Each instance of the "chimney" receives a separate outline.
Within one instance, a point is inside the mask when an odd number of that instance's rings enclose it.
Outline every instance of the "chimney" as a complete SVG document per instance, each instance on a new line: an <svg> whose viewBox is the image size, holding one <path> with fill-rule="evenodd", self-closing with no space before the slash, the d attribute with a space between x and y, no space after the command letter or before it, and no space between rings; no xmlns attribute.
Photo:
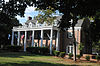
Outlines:
<svg viewBox="0 0 100 66"><path fill-rule="evenodd" d="M32 16L31 18L29 15L28 20L32 20Z"/></svg>

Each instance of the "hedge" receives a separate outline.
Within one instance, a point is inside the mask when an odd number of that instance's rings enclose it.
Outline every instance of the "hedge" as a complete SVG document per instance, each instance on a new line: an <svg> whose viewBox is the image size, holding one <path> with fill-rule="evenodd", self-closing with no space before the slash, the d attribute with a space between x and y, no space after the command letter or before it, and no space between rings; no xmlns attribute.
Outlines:
<svg viewBox="0 0 100 66"><path fill-rule="evenodd" d="M65 56L65 52L61 52L59 53L59 57L60 57L64 58Z"/></svg>
<svg viewBox="0 0 100 66"><path fill-rule="evenodd" d="M10 45L5 48L9 51L19 52L22 48L22 46L12 46Z"/></svg>
<svg viewBox="0 0 100 66"><path fill-rule="evenodd" d="M60 51L53 50L54 57L55 56L59 56Z"/></svg>
<svg viewBox="0 0 100 66"><path fill-rule="evenodd" d="M37 54L47 55L49 53L49 49L46 47L28 47L26 48L27 52L28 52L32 53Z"/></svg>
<svg viewBox="0 0 100 66"><path fill-rule="evenodd" d="M74 54L70 53L68 55L70 60L71 58L72 60L73 55Z"/></svg>
<svg viewBox="0 0 100 66"><path fill-rule="evenodd" d="M98 62L100 59L100 55L97 55L96 58Z"/></svg>
<svg viewBox="0 0 100 66"><path fill-rule="evenodd" d="M88 61L90 61L90 56L86 56L85 59Z"/></svg>
<svg viewBox="0 0 100 66"><path fill-rule="evenodd" d="M76 56L79 60L81 57L81 55L76 55Z"/></svg>

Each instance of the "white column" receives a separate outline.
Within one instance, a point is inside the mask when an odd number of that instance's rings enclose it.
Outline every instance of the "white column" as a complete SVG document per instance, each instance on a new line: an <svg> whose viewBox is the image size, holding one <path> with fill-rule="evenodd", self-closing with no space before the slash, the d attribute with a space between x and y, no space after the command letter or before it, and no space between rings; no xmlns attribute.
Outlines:
<svg viewBox="0 0 100 66"><path fill-rule="evenodd" d="M13 47L14 37L14 31L12 29L12 37L11 44Z"/></svg>
<svg viewBox="0 0 100 66"><path fill-rule="evenodd" d="M18 37L17 44L19 47L20 39L20 31L18 31Z"/></svg>
<svg viewBox="0 0 100 66"><path fill-rule="evenodd" d="M43 30L41 30L41 46L40 44L41 48L43 44Z"/></svg>
<svg viewBox="0 0 100 66"><path fill-rule="evenodd" d="M27 31L25 31L25 35L24 42L24 50L26 53L26 43L27 35Z"/></svg>
<svg viewBox="0 0 100 66"><path fill-rule="evenodd" d="M52 45L53 33L53 29L51 29L51 33L49 34L51 34L50 39L50 55L52 55Z"/></svg>
<svg viewBox="0 0 100 66"><path fill-rule="evenodd" d="M56 51L59 51L59 43L60 45L59 40L60 42L59 37L60 39L59 34L59 30L57 30L57 34L56 43Z"/></svg>
<svg viewBox="0 0 100 66"><path fill-rule="evenodd" d="M34 31L33 29L32 36L32 47L34 47Z"/></svg>

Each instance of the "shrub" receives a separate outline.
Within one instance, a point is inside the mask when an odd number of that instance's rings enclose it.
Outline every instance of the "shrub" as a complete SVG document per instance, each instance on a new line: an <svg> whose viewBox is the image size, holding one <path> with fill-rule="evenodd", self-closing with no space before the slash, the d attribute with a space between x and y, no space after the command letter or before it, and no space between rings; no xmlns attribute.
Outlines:
<svg viewBox="0 0 100 66"><path fill-rule="evenodd" d="M47 55L49 53L49 49L46 47L27 47L26 50L31 53L38 54Z"/></svg>
<svg viewBox="0 0 100 66"><path fill-rule="evenodd" d="M74 54L70 53L68 55L70 60L71 58L72 60L73 55Z"/></svg>
<svg viewBox="0 0 100 66"><path fill-rule="evenodd" d="M22 47L20 46L12 46L10 45L5 48L8 48L6 49L10 51L19 52L20 51Z"/></svg>
<svg viewBox="0 0 100 66"><path fill-rule="evenodd" d="M40 54L45 55L47 55L49 53L49 49L46 47L40 47L39 50L40 50Z"/></svg>
<svg viewBox="0 0 100 66"><path fill-rule="evenodd" d="M27 51L31 53L34 53L35 52L35 48L33 47L27 47L26 50Z"/></svg>
<svg viewBox="0 0 100 66"><path fill-rule="evenodd" d="M60 52L59 56L63 58L64 58L65 54L65 52Z"/></svg>
<svg viewBox="0 0 100 66"><path fill-rule="evenodd" d="M68 55L70 60L71 58L72 60L73 55L74 54L70 53Z"/></svg>
<svg viewBox="0 0 100 66"><path fill-rule="evenodd" d="M60 52L61 51L58 51L54 50L53 52L54 56L58 56Z"/></svg>
<svg viewBox="0 0 100 66"><path fill-rule="evenodd" d="M79 59L81 58L81 55L79 55L75 56Z"/></svg>
<svg viewBox="0 0 100 66"><path fill-rule="evenodd" d="M90 56L86 56L85 59L88 61L90 61Z"/></svg>
<svg viewBox="0 0 100 66"><path fill-rule="evenodd" d="M98 62L100 59L100 55L97 55L96 58Z"/></svg>

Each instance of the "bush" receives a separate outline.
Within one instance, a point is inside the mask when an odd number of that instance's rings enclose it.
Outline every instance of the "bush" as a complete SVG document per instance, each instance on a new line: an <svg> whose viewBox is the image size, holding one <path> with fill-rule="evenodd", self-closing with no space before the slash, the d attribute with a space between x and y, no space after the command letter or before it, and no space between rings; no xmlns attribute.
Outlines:
<svg viewBox="0 0 100 66"><path fill-rule="evenodd" d="M49 53L49 49L46 47L27 47L26 50L31 53L38 54L47 55Z"/></svg>
<svg viewBox="0 0 100 66"><path fill-rule="evenodd" d="M49 53L49 49L46 47L40 47L39 50L40 50L40 54L45 55L47 55Z"/></svg>
<svg viewBox="0 0 100 66"><path fill-rule="evenodd" d="M96 58L98 62L100 59L100 55L97 55Z"/></svg>
<svg viewBox="0 0 100 66"><path fill-rule="evenodd" d="M88 61L90 61L90 56L86 56L85 59Z"/></svg>
<svg viewBox="0 0 100 66"><path fill-rule="evenodd" d="M70 53L68 55L70 60L71 58L72 60L73 55L74 54Z"/></svg>
<svg viewBox="0 0 100 66"><path fill-rule="evenodd" d="M60 52L59 57L60 57L64 58L65 54L65 52Z"/></svg>
<svg viewBox="0 0 100 66"><path fill-rule="evenodd" d="M10 45L6 47L8 49L6 50L17 52L18 52L23 48L20 46L12 46Z"/></svg>
<svg viewBox="0 0 100 66"><path fill-rule="evenodd" d="M81 58L81 55L79 55L75 56L79 59Z"/></svg>
<svg viewBox="0 0 100 66"><path fill-rule="evenodd" d="M27 51L31 53L32 53L36 52L34 47L27 47L26 50Z"/></svg>
<svg viewBox="0 0 100 66"><path fill-rule="evenodd" d="M58 51L54 50L53 52L54 56L59 56L60 51Z"/></svg>

